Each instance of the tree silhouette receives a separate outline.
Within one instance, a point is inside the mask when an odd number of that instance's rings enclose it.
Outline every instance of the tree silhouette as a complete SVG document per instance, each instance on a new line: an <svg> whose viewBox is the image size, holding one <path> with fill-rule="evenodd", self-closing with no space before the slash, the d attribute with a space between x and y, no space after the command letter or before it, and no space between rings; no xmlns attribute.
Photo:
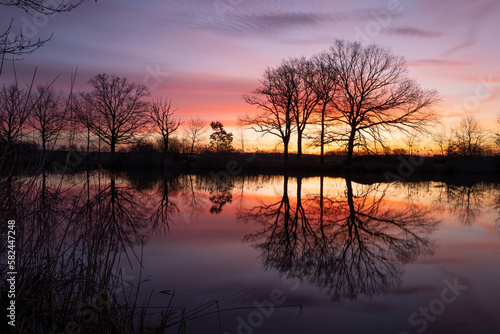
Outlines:
<svg viewBox="0 0 500 334"><path fill-rule="evenodd" d="M183 175L182 178L183 190L181 195L185 209L184 211L190 213L190 217L196 217L205 211L205 202L200 190L201 190L201 178L202 177L190 174L188 175Z"/></svg>
<svg viewBox="0 0 500 334"><path fill-rule="evenodd" d="M227 179L223 181L219 180L215 180L212 178L208 180L207 186L208 185L210 195L209 199L213 204L210 209L210 214L217 214L221 213L223 208L226 203L231 203L233 198L232 191L234 187L234 183L231 179Z"/></svg>
<svg viewBox="0 0 500 334"><path fill-rule="evenodd" d="M450 207L451 213L461 222L467 226L473 225L482 214L488 205L487 196L491 191L487 184L483 183L476 183L472 185L463 185L446 184L445 189L444 187L446 197L445 201Z"/></svg>
<svg viewBox="0 0 500 334"><path fill-rule="evenodd" d="M103 73L93 77L89 82L93 89L90 93L81 93L82 103L77 105L76 112L79 120L94 134L110 146L111 153L114 155L117 145L125 143L129 143L137 139L138 132L144 129L149 122L147 111L147 103L142 100L149 95L148 88L144 85L140 85L132 83L128 83L126 78L121 78L114 75L108 75Z"/></svg>
<svg viewBox="0 0 500 334"><path fill-rule="evenodd" d="M460 155L470 156L483 154L485 148L487 137L486 131L473 116L468 116L460 120L459 125L452 130L452 135L448 149L448 153L451 154L456 153Z"/></svg>
<svg viewBox="0 0 500 334"><path fill-rule="evenodd" d="M431 134L432 140L433 140L435 144L437 144L440 150L440 155L444 155L446 151L446 146L449 145L451 139L446 128L444 126L440 126L442 127L435 129L435 131Z"/></svg>
<svg viewBox="0 0 500 334"><path fill-rule="evenodd" d="M162 139L163 153L166 154L169 148L169 139L170 135L176 131L183 122L178 119L174 119L175 110L171 110L171 101L161 99L157 99L157 100L149 105L149 116L160 132Z"/></svg>
<svg viewBox="0 0 500 334"><path fill-rule="evenodd" d="M233 134L225 131L221 122L211 122L210 126L211 126L213 132L210 136L210 141L212 149L215 149L215 153L228 153L233 151L234 149L232 145L233 139Z"/></svg>
<svg viewBox="0 0 500 334"><path fill-rule="evenodd" d="M15 144L21 140L23 130L29 118L32 108L32 104L30 100L31 88L27 89L28 90L20 88L17 82L7 86L4 84L0 90L0 145L1 149L0 156L2 160L0 164L4 162L5 158L10 157L13 152Z"/></svg>
<svg viewBox="0 0 500 334"><path fill-rule="evenodd" d="M52 143L51 149L55 144L60 133L66 125L66 114L67 110L63 104L63 96L62 92L58 92L53 88L48 85L42 85L37 87L37 92L33 99L34 100L32 113L30 119L30 125L39 133L43 154L45 155L48 145Z"/></svg>
<svg viewBox="0 0 500 334"><path fill-rule="evenodd" d="M69 12L88 0L54 0L49 2L41 0L0 0L0 6L13 7L17 8L34 17L34 18L40 15L52 15L63 12ZM17 34L13 31L12 25L13 19L11 19L10 23L4 32L0 34L0 56L1 60L0 69L0 75L2 71L4 61L6 56L20 56L31 53L41 47L50 40L52 36L45 40L39 39L33 42L23 36L22 31Z"/></svg>
<svg viewBox="0 0 500 334"><path fill-rule="evenodd" d="M325 54L321 54L313 57L312 61L314 64L316 74L314 84L315 93L318 99L318 109L314 116L316 119L315 123L320 124L320 131L319 136L313 137L313 146L320 146L320 164L324 164L325 145L326 143L325 137L327 128L335 119L334 110L332 104L333 99L335 98L337 87L337 81L335 72L328 65Z"/></svg>
<svg viewBox="0 0 500 334"><path fill-rule="evenodd" d="M330 134L330 141L340 140L346 143L347 151L346 164L351 165L354 147L370 139L383 145L384 133L395 130L405 133L412 130L426 132L425 126L436 117L429 108L439 99L435 91L424 90L413 80L407 77L407 71L404 58L396 56L388 49L374 45L364 46L358 42L349 43L343 40L337 40L325 56L331 69L337 74L338 88L336 96L332 103L338 114L337 119L343 126L343 132Z"/></svg>
<svg viewBox="0 0 500 334"><path fill-rule="evenodd" d="M206 126L206 122L198 116L197 118L191 118L187 123L186 127L184 131L187 137L190 142L190 154L192 155L194 152L195 145L199 142L203 140L203 135L207 130Z"/></svg>
<svg viewBox="0 0 500 334"><path fill-rule="evenodd" d="M364 189L354 189L351 181L347 178L343 195L324 196L322 184L320 195L303 200L301 196L300 178L297 182L297 192L296 205L291 204L287 194L287 179L285 178L282 200L268 205L264 204L241 212L239 218L245 221L253 221L263 226L260 231L246 236L244 240L253 242L255 247L261 250L261 255L266 268L274 268L284 275L304 279L326 290L333 300L339 300L344 298L355 299L359 294L372 295L384 292L400 283L404 264L414 261L419 256L432 253L434 245L429 239L429 235L435 230L437 223L428 217L428 211L411 205L403 209L391 206L384 201L385 191L378 191L378 186L371 186Z"/></svg>
<svg viewBox="0 0 500 334"><path fill-rule="evenodd" d="M263 77L260 81L261 86L253 91L251 95L247 95L243 97L245 102L258 108L262 111L257 115L246 115L238 117L240 125L248 127L259 133L277 136L281 141L284 146L284 159L288 162L288 150L290 138L292 133L295 129L295 125L292 124L293 116L293 107L294 95L296 91L294 83L297 72L284 62L277 68L267 68L264 73Z"/></svg>
<svg viewBox="0 0 500 334"><path fill-rule="evenodd" d="M106 177L102 171L94 173L87 171L85 181L77 187L65 187L50 185L45 174L13 180L0 180L0 214L16 221L16 245L24 250L16 253L16 298L16 311L23 316L16 319L16 328L23 333L57 333L64 329L73 332L143 332L147 325L138 320L137 315L150 313L146 304L136 309L139 298L144 292L139 289L141 281L124 295L118 295L128 282L121 269L125 265L124 261L132 266L138 265L140 276L143 258L136 253L135 259L128 253L145 240L145 224L149 223L148 209L143 201L146 197L141 192L116 183L113 176ZM0 267L5 271L7 252L4 245L0 245ZM0 289L0 304L7 302L7 285L1 284ZM0 319L0 327L7 328L7 319ZM14 206L4 206L8 202L25 204ZM157 325L165 327L173 324L162 322ZM166 312L173 314L167 307ZM7 193L4 189L13 190Z"/></svg>
<svg viewBox="0 0 500 334"><path fill-rule="evenodd" d="M148 237L146 232L151 221L149 212L153 211L148 200L148 196L140 190L122 182L117 182L117 174L110 172L97 171L97 172L87 174L86 188L82 186L80 194L76 196L70 218L73 223L81 227L99 231L102 236L99 241L106 246L124 249L128 246L143 245Z"/></svg>
<svg viewBox="0 0 500 334"><path fill-rule="evenodd" d="M316 109L321 99L326 97L326 95L318 95L319 92L324 93L320 91L326 87L317 87L318 73L316 63L303 57L298 59L291 59L288 61L282 63L282 66L286 66L290 68L289 72L294 74L290 78L294 92L293 97L293 118L296 126L297 138L297 156L300 160L302 156L302 144L303 134L309 122L311 116Z"/></svg>
<svg viewBox="0 0 500 334"><path fill-rule="evenodd" d="M174 200L172 200L172 196L175 196L176 189L177 184L171 184L175 181L163 176L161 184L157 189L157 191L160 195L160 199L158 203L157 208L154 212L151 217L152 225L152 229L158 231L163 231L170 230L169 225L173 221L173 217L178 216L181 212L178 206Z"/></svg>

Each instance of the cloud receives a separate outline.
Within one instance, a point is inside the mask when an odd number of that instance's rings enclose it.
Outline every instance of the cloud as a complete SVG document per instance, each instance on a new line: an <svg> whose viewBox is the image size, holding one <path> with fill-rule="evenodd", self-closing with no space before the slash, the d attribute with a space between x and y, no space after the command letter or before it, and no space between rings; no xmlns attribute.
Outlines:
<svg viewBox="0 0 500 334"><path fill-rule="evenodd" d="M443 33L435 31L425 30L417 28L411 27L396 27L398 28L393 28L387 29L383 32L390 35L396 35L405 37L416 38L435 38L439 37L443 35Z"/></svg>
<svg viewBox="0 0 500 334"><path fill-rule="evenodd" d="M469 66L474 64L472 62L460 61L456 60L436 59L416 59L418 60L408 61L408 66Z"/></svg>
<svg viewBox="0 0 500 334"><path fill-rule="evenodd" d="M361 20L369 17L368 11L360 10L355 11L334 13L293 12L257 13L247 13L249 14L234 13L226 16L222 19L215 18L199 24L201 28L227 32L251 32L295 30L305 28L315 28L323 25L332 24L353 20Z"/></svg>
<svg viewBox="0 0 500 334"><path fill-rule="evenodd" d="M498 5L497 1L493 0L485 3L477 2L477 6L482 5L480 8L475 11L471 10L470 18L464 22L468 22L467 31L463 34L463 38L458 44L446 51L445 55L448 56L458 51L474 46L477 42L480 34L483 28L483 25L487 18L497 12ZM465 24L462 21L461 24Z"/></svg>

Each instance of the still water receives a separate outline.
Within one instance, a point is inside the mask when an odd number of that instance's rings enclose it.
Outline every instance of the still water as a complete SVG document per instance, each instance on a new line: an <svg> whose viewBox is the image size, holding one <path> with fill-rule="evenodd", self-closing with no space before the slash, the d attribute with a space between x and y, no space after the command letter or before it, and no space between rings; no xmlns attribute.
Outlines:
<svg viewBox="0 0 500 334"><path fill-rule="evenodd" d="M244 176L219 180L206 175L161 176L148 173L121 174L95 170L73 175L47 175L3 182L1 205L2 217L16 219L18 231L19 267L18 324L38 332L69 333L80 325L82 332L99 332L101 319L127 329L162 328L162 333L500 333L500 287L500 185L496 183L448 183L440 181L379 183L361 182L355 178L275 176Z"/></svg>

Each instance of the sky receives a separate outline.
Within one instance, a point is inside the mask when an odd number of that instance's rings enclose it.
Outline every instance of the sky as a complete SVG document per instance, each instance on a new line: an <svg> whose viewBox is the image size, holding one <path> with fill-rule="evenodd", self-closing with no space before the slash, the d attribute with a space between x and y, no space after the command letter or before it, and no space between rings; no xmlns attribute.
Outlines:
<svg viewBox="0 0 500 334"><path fill-rule="evenodd" d="M32 17L18 9L0 6L0 28L2 32L12 17L14 27L32 40L52 38L44 47L14 63L18 78L27 83L37 66L37 82L50 82L59 74L55 87L65 88L69 86L71 73L77 69L76 90L89 90L88 79L99 73L117 74L132 82L148 84L153 96L171 99L179 117L185 121L198 115L208 121L219 120L230 130L235 130L238 115L256 111L241 98L259 86L258 80L266 68L276 66L283 58L309 56L326 50L336 39L359 40L364 44L377 43L406 58L409 74L424 88L436 89L441 94L441 102L436 107L445 125L452 125L465 115L473 115L488 128L493 128L500 113L500 53L499 32L500 2L496 0L355 0L351 1L305 0L173 0L165 1L99 0L85 3L71 12L48 17L44 16ZM274 146L277 138L265 137L261 140L247 130L247 147ZM9 64L0 78L0 84L13 81L13 65Z"/></svg>

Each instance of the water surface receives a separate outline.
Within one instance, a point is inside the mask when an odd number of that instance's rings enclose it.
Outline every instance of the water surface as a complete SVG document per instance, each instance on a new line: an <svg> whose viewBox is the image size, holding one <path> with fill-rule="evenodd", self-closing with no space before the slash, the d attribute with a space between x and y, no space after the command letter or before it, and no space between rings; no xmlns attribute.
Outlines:
<svg viewBox="0 0 500 334"><path fill-rule="evenodd" d="M500 185L495 183L449 184L442 182L406 182L362 184L354 179L326 177L244 176L219 180L204 175L156 176L150 173L128 174L94 171L68 176L48 175L11 184L9 192L3 192L2 209L7 215L15 215L25 231L19 247L37 251L38 257L25 262L26 278L51 270L51 282L45 290L54 289L55 299L62 298L61 289L67 289L67 308L78 307L105 291L117 302L128 306L119 310L125 314L133 301L146 306L143 311L152 327L169 309L168 321L173 324L164 332L214 333L500 333L498 306L500 270ZM67 316L40 327L62 329L77 316ZM54 305L46 304L45 311L54 314ZM136 318L132 322L137 326L145 322ZM65 277L65 284L55 279Z"/></svg>

